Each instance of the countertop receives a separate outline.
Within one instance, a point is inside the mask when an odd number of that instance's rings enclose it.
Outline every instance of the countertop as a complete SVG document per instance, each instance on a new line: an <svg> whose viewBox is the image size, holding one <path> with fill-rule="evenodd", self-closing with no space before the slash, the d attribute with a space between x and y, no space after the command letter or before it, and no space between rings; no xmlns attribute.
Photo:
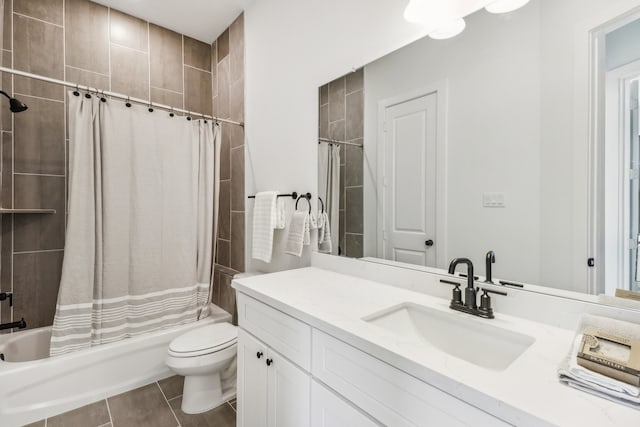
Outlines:
<svg viewBox="0 0 640 427"><path fill-rule="evenodd" d="M239 291L257 299L388 363L393 366L509 423L518 426L625 426L640 425L640 411L602 399L560 384L557 378L557 367L569 351L575 332L499 313L491 320L477 318L477 322L489 322L497 327L520 332L535 338L535 342L504 371L486 369L415 341L404 340L378 326L365 322L361 318L405 302L410 302L465 317L470 315L448 309L449 301L377 282L313 267L299 269L233 280L233 286Z"/></svg>

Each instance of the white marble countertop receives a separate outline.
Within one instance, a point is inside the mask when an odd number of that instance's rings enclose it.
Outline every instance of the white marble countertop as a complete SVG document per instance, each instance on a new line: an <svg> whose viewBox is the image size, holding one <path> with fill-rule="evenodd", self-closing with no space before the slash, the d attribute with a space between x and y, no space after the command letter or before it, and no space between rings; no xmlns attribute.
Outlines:
<svg viewBox="0 0 640 427"><path fill-rule="evenodd" d="M236 289L354 346L458 398L516 426L627 426L640 425L640 411L572 389L559 383L556 369L569 350L575 332L497 313L495 319L489 320L477 318L477 322L490 322L497 327L517 331L535 338L535 342L503 372L486 369L417 342L405 341L375 325L365 322L361 318L404 302L411 302L461 316L470 316L448 309L448 301L420 293L314 267L310 267L265 275L236 279L233 285Z"/></svg>

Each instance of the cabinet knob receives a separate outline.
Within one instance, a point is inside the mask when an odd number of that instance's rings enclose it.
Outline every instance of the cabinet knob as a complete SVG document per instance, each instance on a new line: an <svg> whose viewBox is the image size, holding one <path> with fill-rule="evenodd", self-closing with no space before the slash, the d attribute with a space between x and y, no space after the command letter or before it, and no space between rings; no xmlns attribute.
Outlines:
<svg viewBox="0 0 640 427"><path fill-rule="evenodd" d="M266 363L268 367L269 366L273 363L273 360L271 359L266 359Z"/></svg>
<svg viewBox="0 0 640 427"><path fill-rule="evenodd" d="M257 358L259 359L263 356L263 352L259 351L258 353L257 351Z"/></svg>

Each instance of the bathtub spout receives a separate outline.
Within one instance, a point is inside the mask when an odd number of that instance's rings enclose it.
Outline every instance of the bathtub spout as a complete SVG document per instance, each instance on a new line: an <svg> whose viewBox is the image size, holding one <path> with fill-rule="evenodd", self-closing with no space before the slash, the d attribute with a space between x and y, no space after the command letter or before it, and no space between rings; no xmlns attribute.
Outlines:
<svg viewBox="0 0 640 427"><path fill-rule="evenodd" d="M11 329L17 328L22 329L26 328L27 326L26 322L25 322L24 318L20 318L22 319L19 321L2 324L0 324L0 330Z"/></svg>

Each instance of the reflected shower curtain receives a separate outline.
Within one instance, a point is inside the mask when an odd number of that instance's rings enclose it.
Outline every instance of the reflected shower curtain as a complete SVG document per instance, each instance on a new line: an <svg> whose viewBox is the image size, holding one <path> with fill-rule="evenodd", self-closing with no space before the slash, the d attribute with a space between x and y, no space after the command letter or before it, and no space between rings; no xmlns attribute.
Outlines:
<svg viewBox="0 0 640 427"><path fill-rule="evenodd" d="M50 354L54 356L172 326L196 321L203 308L207 306L212 273L217 227L216 179L220 139L220 125L172 117L160 111L150 113L141 106L126 107L124 103L112 100L102 104L96 97L88 98L69 95L70 169L68 218L62 276L52 333Z"/></svg>
<svg viewBox="0 0 640 427"><path fill-rule="evenodd" d="M339 238L339 207L340 185L340 148L338 145L323 143L319 144L318 159L318 171L319 195L325 203L325 209L328 214L331 234L331 250L327 250L328 246L320 244L318 250L325 253L338 254Z"/></svg>

